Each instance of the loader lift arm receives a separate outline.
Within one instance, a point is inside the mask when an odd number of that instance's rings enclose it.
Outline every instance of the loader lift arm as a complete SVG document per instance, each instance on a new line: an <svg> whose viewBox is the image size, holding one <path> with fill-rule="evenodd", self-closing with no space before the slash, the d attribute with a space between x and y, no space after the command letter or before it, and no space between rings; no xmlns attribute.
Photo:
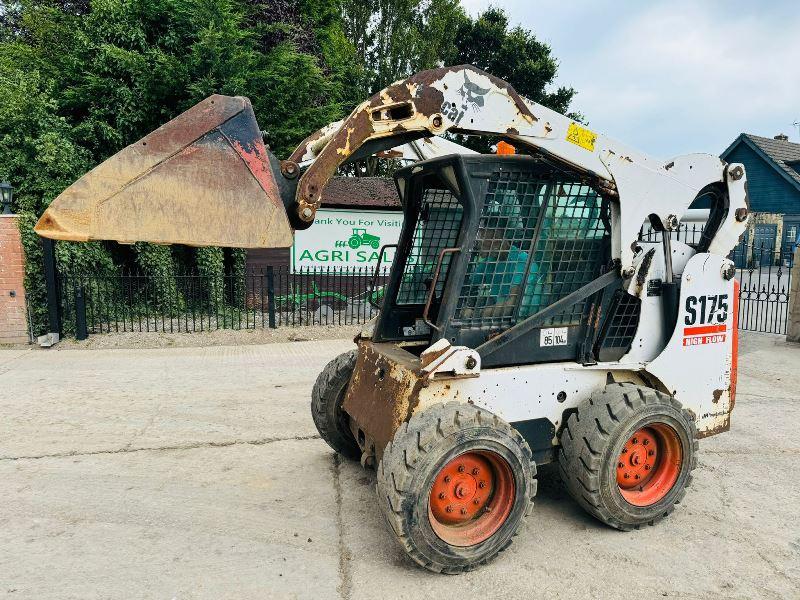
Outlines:
<svg viewBox="0 0 800 600"><path fill-rule="evenodd" d="M521 97L510 84L468 64L424 71L389 86L361 104L343 121L333 123L311 135L298 146L289 159L290 168L307 167L300 178L290 216L294 228L308 228L324 198L325 185L342 164L423 137L438 136L448 132L475 135L498 135L533 152L549 155L585 174L588 180L611 199L623 198L614 209L618 211L619 235L612 236L612 255L621 262L622 272L631 275L636 241L643 222L654 219L667 229L685 214L692 202L707 185L717 183L725 188L727 205L721 209L710 250L724 255L732 249L744 229L748 206L740 169L728 171L720 159L710 155L696 154L660 161L586 128L567 117Z"/></svg>
<svg viewBox="0 0 800 600"><path fill-rule="evenodd" d="M547 154L585 175L586 181L613 200L615 231L612 237L612 257L619 260L624 274L632 274L635 245L642 223L648 218L666 227L680 219L700 191L712 183L728 188L709 251L727 255L744 229L747 206L742 169L729 169L715 156L699 154L678 157L666 162L648 156L586 128L567 117L521 97L510 84L469 65L431 69L392 84L358 106L346 119L329 125L306 138L287 160L280 163L265 147L248 99L212 96L96 167L56 198L35 227L42 237L82 241L93 239L249 247L286 247L291 245L292 229L309 228L324 198L325 187L342 164L415 140L450 133L500 136L535 153Z"/></svg>

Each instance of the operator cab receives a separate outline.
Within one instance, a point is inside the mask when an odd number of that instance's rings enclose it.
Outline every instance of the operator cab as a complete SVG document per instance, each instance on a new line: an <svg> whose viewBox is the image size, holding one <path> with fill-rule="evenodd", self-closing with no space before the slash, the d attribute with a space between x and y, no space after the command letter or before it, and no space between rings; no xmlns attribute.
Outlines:
<svg viewBox="0 0 800 600"><path fill-rule="evenodd" d="M399 343L412 353L444 337L451 343L478 349L486 366L569 360L591 362L602 350L603 360L611 360L625 352L638 325L638 307L628 305L638 300L622 292L619 283L567 304L562 303L532 333L490 355L481 352L481 345L580 289L611 269L609 200L602 197L591 178L549 158L514 155L452 155L410 165L394 175L404 211L404 223L372 340ZM603 348L604 341L620 347L616 349ZM620 325L626 330L620 338Z"/></svg>

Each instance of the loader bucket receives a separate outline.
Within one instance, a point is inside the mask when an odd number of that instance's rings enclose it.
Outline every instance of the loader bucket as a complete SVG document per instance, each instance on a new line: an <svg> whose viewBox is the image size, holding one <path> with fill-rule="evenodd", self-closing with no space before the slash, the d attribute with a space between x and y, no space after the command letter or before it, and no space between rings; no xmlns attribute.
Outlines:
<svg viewBox="0 0 800 600"><path fill-rule="evenodd" d="M113 240L124 243L143 241L165 244L207 245L256 248L290 247L293 235L250 102L247 98L215 95L204 100L140 140L117 153L75 182L54 200L36 225L35 231L43 237L70 241Z"/></svg>

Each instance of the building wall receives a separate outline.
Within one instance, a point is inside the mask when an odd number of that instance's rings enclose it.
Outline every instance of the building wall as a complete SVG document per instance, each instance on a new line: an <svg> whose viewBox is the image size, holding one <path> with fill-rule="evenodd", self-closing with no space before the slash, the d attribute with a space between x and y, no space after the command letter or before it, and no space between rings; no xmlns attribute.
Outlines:
<svg viewBox="0 0 800 600"><path fill-rule="evenodd" d="M0 343L29 343L24 286L24 255L18 225L18 217L14 215L0 215Z"/></svg>
<svg viewBox="0 0 800 600"><path fill-rule="evenodd" d="M800 192L781 176L760 156L742 141L725 159L729 163L739 162L745 165L748 185L748 194L752 212L762 213L793 214L800 213Z"/></svg>
<svg viewBox="0 0 800 600"><path fill-rule="evenodd" d="M276 266L288 267L290 262L290 248L279 248L277 249L248 249L247 254L246 263L248 272L259 272L269 266L278 267Z"/></svg>

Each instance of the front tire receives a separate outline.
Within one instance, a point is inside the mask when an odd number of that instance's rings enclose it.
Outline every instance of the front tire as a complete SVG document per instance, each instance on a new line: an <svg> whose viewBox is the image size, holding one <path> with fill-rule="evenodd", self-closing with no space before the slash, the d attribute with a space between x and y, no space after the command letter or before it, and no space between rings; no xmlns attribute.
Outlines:
<svg viewBox="0 0 800 600"><path fill-rule="evenodd" d="M452 402L432 406L414 415L403 424L386 447L378 469L376 489L380 506L395 537L410 558L429 571L452 574L470 570L493 559L510 545L531 509L536 491L535 468L527 442L510 425L487 411L468 404Z"/></svg>
<svg viewBox="0 0 800 600"><path fill-rule="evenodd" d="M322 439L336 452L350 459L358 460L361 455L361 451L350 429L348 417L342 406L349 383L354 370L357 356L355 349L340 355L328 363L318 377L312 390L311 411L313 420Z"/></svg>
<svg viewBox="0 0 800 600"><path fill-rule="evenodd" d="M561 477L573 498L592 515L616 529L627 530L654 523L671 513L684 496L692 478L691 471L696 467L698 443L693 419L674 397L649 388L624 383L610 385L578 406L578 410L569 417L560 439L559 462Z"/></svg>

